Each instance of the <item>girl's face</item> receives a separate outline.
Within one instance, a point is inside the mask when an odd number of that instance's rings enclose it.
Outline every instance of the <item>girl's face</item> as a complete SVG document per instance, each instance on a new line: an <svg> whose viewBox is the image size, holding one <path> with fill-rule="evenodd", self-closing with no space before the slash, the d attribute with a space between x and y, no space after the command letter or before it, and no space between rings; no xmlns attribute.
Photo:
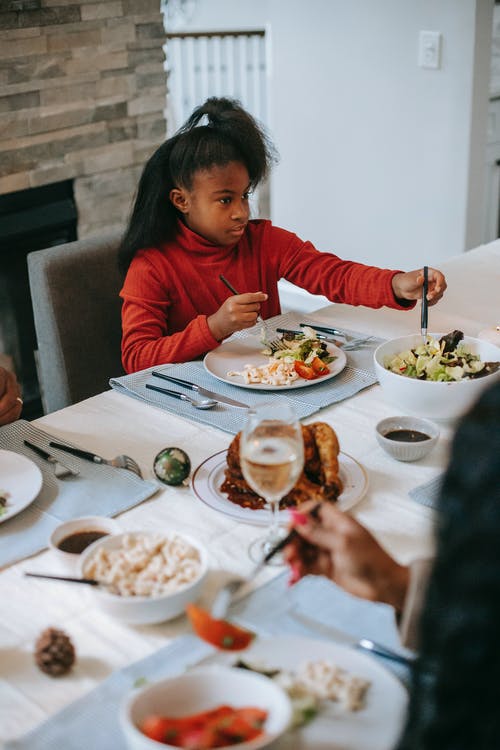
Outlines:
<svg viewBox="0 0 500 750"><path fill-rule="evenodd" d="M235 244L243 234L249 218L249 196L250 182L247 169L242 163L234 161L222 167L215 166L207 170L201 170L195 173L191 190L181 188L170 191L170 199L175 207L182 213L186 224L190 229L216 245L226 246Z"/></svg>

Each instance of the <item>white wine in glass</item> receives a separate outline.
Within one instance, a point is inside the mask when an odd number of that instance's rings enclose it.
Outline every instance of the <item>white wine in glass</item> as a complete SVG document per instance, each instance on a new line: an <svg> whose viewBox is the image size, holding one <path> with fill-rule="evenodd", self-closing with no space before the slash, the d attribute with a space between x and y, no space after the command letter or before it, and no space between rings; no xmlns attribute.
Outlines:
<svg viewBox="0 0 500 750"><path fill-rule="evenodd" d="M270 505L271 511L269 532L265 537L256 540L251 546L249 552L252 559L257 563L281 539L278 518L280 500L294 487L302 471L304 460L304 450L301 426L291 406L287 402L263 404L250 410L246 425L240 437L240 462L243 475L250 487Z"/></svg>

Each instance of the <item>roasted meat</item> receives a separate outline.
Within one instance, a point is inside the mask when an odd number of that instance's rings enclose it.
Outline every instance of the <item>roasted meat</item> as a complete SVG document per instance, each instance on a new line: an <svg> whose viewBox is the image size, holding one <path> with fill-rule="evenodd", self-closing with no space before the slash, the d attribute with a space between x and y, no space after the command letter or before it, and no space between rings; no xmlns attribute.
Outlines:
<svg viewBox="0 0 500 750"><path fill-rule="evenodd" d="M327 423L316 422L309 425L302 425L305 461L303 471L295 486L280 502L280 508L295 507L308 500L336 502L342 490L342 485L339 475L339 466L338 462L339 446L335 432ZM227 466L225 470L225 479L219 490L225 493L230 501L245 508L260 509L265 506L265 501L252 490L245 480L241 471L239 452L240 433L238 433L230 444L227 455Z"/></svg>

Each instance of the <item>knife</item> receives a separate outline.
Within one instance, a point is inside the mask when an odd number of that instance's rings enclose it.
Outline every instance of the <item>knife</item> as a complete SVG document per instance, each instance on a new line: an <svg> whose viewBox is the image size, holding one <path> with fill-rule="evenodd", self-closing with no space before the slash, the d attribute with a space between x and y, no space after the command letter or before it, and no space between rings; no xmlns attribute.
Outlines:
<svg viewBox="0 0 500 750"><path fill-rule="evenodd" d="M54 473L59 478L69 475L77 476L80 472L73 469L60 461L54 456L45 450L25 439L24 444L30 448L42 458L54 466Z"/></svg>
<svg viewBox="0 0 500 750"><path fill-rule="evenodd" d="M317 339L330 343L338 345L343 343L337 339L328 337L323 334L317 333L316 335ZM279 328L275 328L278 333L292 334L296 336L302 336L304 335L302 331L295 331L287 329Z"/></svg>
<svg viewBox="0 0 500 750"><path fill-rule="evenodd" d="M184 380L183 379L167 375L157 371L153 371L152 375L159 378L178 384L198 393L203 396L213 399L218 402L223 403L238 408L250 409L249 405L211 391L190 381Z"/></svg>
<svg viewBox="0 0 500 750"><path fill-rule="evenodd" d="M339 336L343 338L347 338L345 333L335 328L326 327L319 325L307 323L299 323L300 327L309 327L317 331L321 331L321 332L336 336Z"/></svg>

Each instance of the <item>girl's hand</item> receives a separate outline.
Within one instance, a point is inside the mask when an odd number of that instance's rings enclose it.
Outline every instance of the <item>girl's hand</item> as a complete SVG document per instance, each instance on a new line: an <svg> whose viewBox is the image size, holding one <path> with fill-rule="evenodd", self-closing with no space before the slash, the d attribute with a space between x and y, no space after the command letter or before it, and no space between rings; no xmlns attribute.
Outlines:
<svg viewBox="0 0 500 750"><path fill-rule="evenodd" d="M305 503L296 511L291 511L292 525L299 535L284 549L284 556L292 570L291 583L308 574L324 575L348 592L361 598L391 604L399 613L402 609L408 586L409 575L408 568L399 564L386 552L369 532L352 517L344 513L331 503L322 503L317 520L306 514L315 503Z"/></svg>
<svg viewBox="0 0 500 750"><path fill-rule="evenodd" d="M232 296L227 299L215 313L207 318L207 323L212 334L216 339L220 341L237 331L251 327L255 324L260 311L260 307L261 303L268 299L268 295L262 292L256 292L254 293L246 293Z"/></svg>
<svg viewBox="0 0 500 750"><path fill-rule="evenodd" d="M392 279L392 288L396 299L415 301L421 299L424 280L423 268L409 272L396 274ZM428 267L428 287L427 298L429 305L433 305L441 299L447 287L445 277L441 271Z"/></svg>
<svg viewBox="0 0 500 750"><path fill-rule="evenodd" d="M20 400L20 388L14 374L0 366L0 425L4 425L14 421L20 416L22 408L22 400Z"/></svg>

